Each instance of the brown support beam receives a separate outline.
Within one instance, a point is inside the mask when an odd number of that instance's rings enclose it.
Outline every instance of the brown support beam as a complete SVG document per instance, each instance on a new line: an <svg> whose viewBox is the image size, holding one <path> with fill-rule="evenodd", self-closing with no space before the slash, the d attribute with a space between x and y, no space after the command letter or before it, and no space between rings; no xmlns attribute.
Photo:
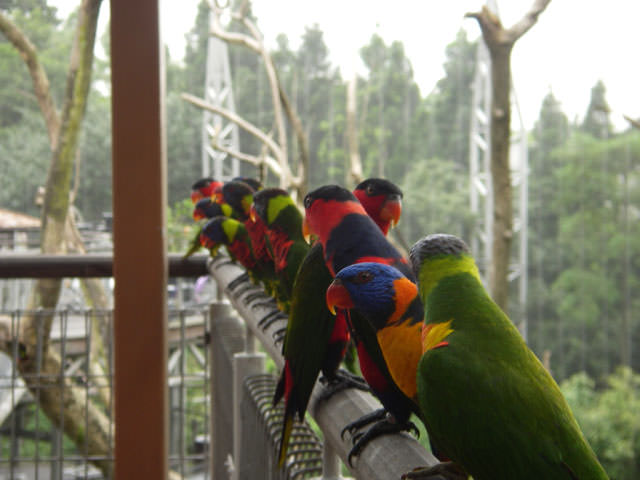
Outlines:
<svg viewBox="0 0 640 480"><path fill-rule="evenodd" d="M115 281L114 310L115 354L115 476L118 480L167 478L167 310L166 295L167 273L166 234L166 168L164 138L164 91L159 28L159 0L111 0L111 67L112 89L114 274Z"/></svg>

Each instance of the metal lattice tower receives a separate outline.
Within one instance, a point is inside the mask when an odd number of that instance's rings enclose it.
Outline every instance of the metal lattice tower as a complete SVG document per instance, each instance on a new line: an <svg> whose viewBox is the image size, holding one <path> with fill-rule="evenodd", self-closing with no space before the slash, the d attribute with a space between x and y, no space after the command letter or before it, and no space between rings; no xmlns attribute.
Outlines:
<svg viewBox="0 0 640 480"><path fill-rule="evenodd" d="M226 181L240 174L239 160L219 150L214 149L211 144L211 139L216 138L219 144L234 151L239 151L239 133L237 125L216 114L205 110L203 116L202 139L202 177L211 175L218 180ZM213 105L235 113L235 106L232 88L227 43L213 36L208 37L205 89L205 101ZM210 24L214 23L216 13L212 11L209 18Z"/></svg>
<svg viewBox="0 0 640 480"><path fill-rule="evenodd" d="M487 46L481 36L478 46L475 78L473 86L470 143L470 206L477 219L471 238L471 249L477 261L482 276L486 279L489 266L492 260L493 224L493 192L490 168L491 68L491 60ZM527 259L528 213L528 156L527 135L522 120L513 85L511 94L512 110L512 127L510 153L511 176L514 202L514 228L509 279L510 283L517 282L518 296L517 306L511 308L512 317L526 341L527 337L527 319L526 310L528 279ZM486 4L492 12L497 12L496 2L490 0Z"/></svg>

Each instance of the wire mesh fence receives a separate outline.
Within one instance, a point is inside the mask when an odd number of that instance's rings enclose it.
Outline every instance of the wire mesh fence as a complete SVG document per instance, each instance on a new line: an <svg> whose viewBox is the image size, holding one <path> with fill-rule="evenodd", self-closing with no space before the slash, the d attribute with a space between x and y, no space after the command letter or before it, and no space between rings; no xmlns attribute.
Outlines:
<svg viewBox="0 0 640 480"><path fill-rule="evenodd" d="M113 311L81 310L66 309L53 311L0 310L0 479L43 479L47 480L108 479L113 477L113 445L115 429L113 418ZM209 360L205 350L209 318L207 308L170 310L168 319L169 345L168 351L169 421L170 434L169 457L172 478L208 478L209 460ZM31 327L35 332L33 345L29 345L27 332ZM149 341L141 331L139 338L125 339L134 342Z"/></svg>

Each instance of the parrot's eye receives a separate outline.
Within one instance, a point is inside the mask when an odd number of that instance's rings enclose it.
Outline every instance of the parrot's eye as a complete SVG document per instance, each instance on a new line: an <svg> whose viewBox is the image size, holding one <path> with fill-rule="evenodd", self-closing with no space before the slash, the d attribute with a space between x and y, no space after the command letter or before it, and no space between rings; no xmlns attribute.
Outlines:
<svg viewBox="0 0 640 480"><path fill-rule="evenodd" d="M368 282L373 278L373 274L371 272L367 271L362 271L357 274L353 279L353 283L358 284L363 284Z"/></svg>
<svg viewBox="0 0 640 480"><path fill-rule="evenodd" d="M304 200L304 206L305 208L309 208L311 206L312 202L312 198L307 196Z"/></svg>
<svg viewBox="0 0 640 480"><path fill-rule="evenodd" d="M372 185L368 185L365 190L367 195L370 196L374 195L374 186Z"/></svg>

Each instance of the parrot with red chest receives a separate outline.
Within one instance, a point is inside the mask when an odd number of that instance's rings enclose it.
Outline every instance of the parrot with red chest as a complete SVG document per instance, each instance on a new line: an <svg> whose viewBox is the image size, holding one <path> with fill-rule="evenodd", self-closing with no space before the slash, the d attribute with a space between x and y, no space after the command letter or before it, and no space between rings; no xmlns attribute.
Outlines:
<svg viewBox="0 0 640 480"><path fill-rule="evenodd" d="M264 222L258 218L254 220L250 216L251 208L253 204L254 189L246 183L241 181L229 181L224 184L217 195L217 200L229 205L233 211L232 216L242 222L248 233L254 255L259 269L262 273L262 279L267 293L281 303L285 301L285 294L283 288L278 284L275 266L266 246L267 228Z"/></svg>
<svg viewBox="0 0 640 480"><path fill-rule="evenodd" d="M194 205L200 200L204 198L211 198L215 189L223 184L211 177L205 177L198 180L192 184L191 191L191 200Z"/></svg>
<svg viewBox="0 0 640 480"><path fill-rule="evenodd" d="M306 212L304 228L317 235L323 247L324 258L328 268L333 276L344 268L357 263L374 262L392 266L413 282L414 276L407 262L401 255L386 239L381 230L367 214L362 205L352 193L340 186L330 185L312 191L305 197L304 204ZM350 324L357 348L361 370L365 379L382 404L384 408L347 426L346 430L353 431L375 420L377 422L363 434L354 436L355 444L349 455L350 458L355 455L372 439L382 434L412 429L416 428L409 420L410 415L417 412L416 403L404 394L394 381L386 363L375 332L367 320L355 311L350 311ZM418 299L412 313L422 319L422 305Z"/></svg>
<svg viewBox="0 0 640 480"><path fill-rule="evenodd" d="M302 214L291 197L285 190L278 188L266 188L254 194L251 209L251 217L253 221L260 221L266 225L266 237L267 249L274 263L275 272L285 297L281 309L288 314L293 286L299 267L310 249L304 238L302 232Z"/></svg>
<svg viewBox="0 0 640 480"><path fill-rule="evenodd" d="M324 259L322 243L316 242L308 253L299 269L293 289L289 319L283 350L285 365L274 398L274 405L284 396L285 408L279 458L280 464L284 463L289 436L293 423L293 418L297 414L302 421L314 385L319 372L322 371L324 380L328 385L323 394L324 399L333 393L347 387L363 388L362 379L338 368L345 354L350 337L347 325L346 311L340 310L336 316L327 309L324 293L331 282L333 278ZM387 191L396 199L399 189L389 182L390 187L377 188L371 202L369 195L363 191L362 199L365 210L380 224L380 229L386 232L392 219L384 215L385 219L381 219L379 209L386 203L375 197ZM394 222L398 221L401 211L401 206L398 201L398 207L394 212ZM368 193L374 193L371 188Z"/></svg>

